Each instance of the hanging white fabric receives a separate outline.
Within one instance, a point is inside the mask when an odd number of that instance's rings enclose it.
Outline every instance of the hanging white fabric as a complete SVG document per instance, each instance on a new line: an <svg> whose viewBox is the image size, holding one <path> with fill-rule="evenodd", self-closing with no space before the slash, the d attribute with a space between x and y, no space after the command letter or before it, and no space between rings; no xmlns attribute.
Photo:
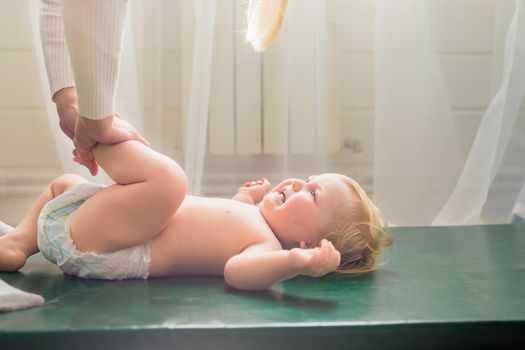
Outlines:
<svg viewBox="0 0 525 350"><path fill-rule="evenodd" d="M135 23L135 19L138 22L142 20L142 12L139 6L143 4L139 1L129 1L128 8L129 6L125 29L122 54L121 55L121 63L118 83L115 97L116 109L120 114L122 118L128 121L143 135L144 131L143 110L143 100L139 80L139 75L141 71L142 62L141 61L143 49L143 42L134 39L135 37L133 29L135 25L142 27L141 23Z"/></svg>
<svg viewBox="0 0 525 350"><path fill-rule="evenodd" d="M194 6L195 26L191 82L187 122L187 126L185 156L185 170L188 180L188 193L197 195L201 193L204 158L206 150L207 136L208 114L211 78L211 72L213 52L213 42L215 22L216 4L216 0L194 0Z"/></svg>
<svg viewBox="0 0 525 350"><path fill-rule="evenodd" d="M519 161L519 152L515 152L515 148L525 149L520 131L514 129L525 94L525 0L518 0L515 4L514 15L508 29L505 45L503 68L503 73L499 90L489 106L482 120L468 158L454 192L435 220L433 224L473 224L485 222L482 212L495 177L502 171L501 165L507 155L523 165L523 160ZM499 210L495 217L491 217L491 222L508 222L513 205L498 202L498 206L506 207L506 213ZM522 184L525 176L522 165L515 170L522 173L516 178L521 178ZM518 196L520 188L516 188L515 197L509 197L515 201Z"/></svg>
<svg viewBox="0 0 525 350"><path fill-rule="evenodd" d="M333 58L328 41L329 36L327 6L327 1L307 0L289 0L284 21L278 37L263 55L263 97L264 153L282 155L282 163L279 167L279 176L283 177L298 176L297 161L301 156L310 155L306 172L313 173L327 171L326 155L337 152L341 145L340 128L338 110L335 110L333 100Z"/></svg>
<svg viewBox="0 0 525 350"><path fill-rule="evenodd" d="M445 83L435 54L426 1L416 0L376 0L375 42L375 131L374 178L373 197L375 202L386 214L388 219L392 224L415 225L426 225L430 224L447 199L453 189L460 171L457 140Z"/></svg>

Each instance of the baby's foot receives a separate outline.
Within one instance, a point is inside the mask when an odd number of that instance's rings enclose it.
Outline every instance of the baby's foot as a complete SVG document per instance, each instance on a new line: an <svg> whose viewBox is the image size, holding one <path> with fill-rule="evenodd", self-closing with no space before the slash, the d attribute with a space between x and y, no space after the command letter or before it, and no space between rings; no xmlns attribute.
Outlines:
<svg viewBox="0 0 525 350"><path fill-rule="evenodd" d="M7 234L0 237L0 272L13 272L18 270L25 265L27 258L26 254L22 248L19 242L14 239L12 234Z"/></svg>

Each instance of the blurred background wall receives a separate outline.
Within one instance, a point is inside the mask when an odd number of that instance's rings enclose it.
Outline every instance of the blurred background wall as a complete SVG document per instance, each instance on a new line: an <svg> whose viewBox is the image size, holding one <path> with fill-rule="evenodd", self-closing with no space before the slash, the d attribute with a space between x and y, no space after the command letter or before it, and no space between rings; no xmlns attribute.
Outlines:
<svg viewBox="0 0 525 350"><path fill-rule="evenodd" d="M46 98L42 90L32 31L29 2L25 0L0 0L0 161L0 219L13 224L19 220L43 186L62 171L46 112ZM191 0L160 0L132 1L139 65L139 86L143 101L144 134L157 148L181 162L183 158L186 121L184 115L190 77L193 15ZM338 146L332 157L343 160L344 165L371 192L373 179L375 91L375 2L367 0L335 0L327 3L327 16L331 72L336 72L331 87ZM494 83L491 79L496 6L494 0L428 0L435 51L449 93L451 110L459 142L458 154L462 159L466 158L480 122L494 92ZM253 138L243 142L240 137L244 132L241 120L229 118L228 107L220 106L223 100L237 96L220 77L212 82L207 161L204 175L203 194L226 196L242 181L251 179L269 166L276 152L268 151L268 141L255 140L263 146L250 149L240 143L253 144ZM261 76L254 73L241 74L234 68L239 50L251 50L242 40L242 0L219 1L216 23L217 30L215 40L222 40L222 50L214 60L214 71L224 75L238 74L234 77L238 90ZM257 132L264 139L265 126L259 116ZM298 151L297 164L309 163L299 155L309 153ZM308 167L298 165L297 172L309 174ZM254 65L264 66L264 61L255 61ZM280 37L274 46L283 45ZM264 96L257 101L264 105Z"/></svg>

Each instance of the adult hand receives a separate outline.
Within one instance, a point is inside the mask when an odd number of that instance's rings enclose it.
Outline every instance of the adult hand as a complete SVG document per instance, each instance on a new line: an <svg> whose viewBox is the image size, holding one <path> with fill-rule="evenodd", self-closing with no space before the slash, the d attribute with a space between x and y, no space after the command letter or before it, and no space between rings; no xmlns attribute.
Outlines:
<svg viewBox="0 0 525 350"><path fill-rule="evenodd" d="M80 116L78 111L76 90L75 87L68 87L60 90L54 94L53 99L56 105L59 118L59 124L64 133L73 141L76 149L74 151L74 160L87 167L92 175L98 174L98 166L91 152L92 148L98 143L111 144L119 143L128 140L137 140L149 146L149 142L141 136L131 124L119 118L118 114L106 118L101 120L91 120Z"/></svg>
<svg viewBox="0 0 525 350"><path fill-rule="evenodd" d="M56 104L57 112L59 116L59 124L63 132L72 140L74 139L74 132L76 123L79 116L78 111L76 90L75 87L67 87L60 90L54 94L53 99L54 103Z"/></svg>
<svg viewBox="0 0 525 350"><path fill-rule="evenodd" d="M77 121L74 134L75 156L75 161L87 167L92 175L98 174L98 165L95 160L92 153L92 149L97 143L108 144L114 144L130 140L136 140L148 146L149 142L141 136L133 126L124 120L120 119L118 114L99 120L92 120L80 116Z"/></svg>

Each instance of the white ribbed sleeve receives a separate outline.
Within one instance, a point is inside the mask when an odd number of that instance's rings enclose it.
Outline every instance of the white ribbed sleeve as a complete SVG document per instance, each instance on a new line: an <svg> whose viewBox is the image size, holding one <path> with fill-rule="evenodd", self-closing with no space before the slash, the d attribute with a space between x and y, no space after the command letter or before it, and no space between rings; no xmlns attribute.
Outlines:
<svg viewBox="0 0 525 350"><path fill-rule="evenodd" d="M114 104L118 75L128 0L63 0L63 17L67 44L77 89L78 106L80 115L90 119L101 119L113 115L115 111Z"/></svg>
<svg viewBox="0 0 525 350"><path fill-rule="evenodd" d="M62 10L61 1L55 0L41 0L40 25L40 29L42 45L50 89L52 97L60 89L67 87L76 86L71 69L69 55L65 40L65 35L62 16Z"/></svg>
<svg viewBox="0 0 525 350"><path fill-rule="evenodd" d="M64 87L76 85L79 111L80 115L87 118L96 120L105 118L114 114L115 110L114 106L115 92L117 84L128 0L42 0L42 37L47 68L52 94Z"/></svg>

